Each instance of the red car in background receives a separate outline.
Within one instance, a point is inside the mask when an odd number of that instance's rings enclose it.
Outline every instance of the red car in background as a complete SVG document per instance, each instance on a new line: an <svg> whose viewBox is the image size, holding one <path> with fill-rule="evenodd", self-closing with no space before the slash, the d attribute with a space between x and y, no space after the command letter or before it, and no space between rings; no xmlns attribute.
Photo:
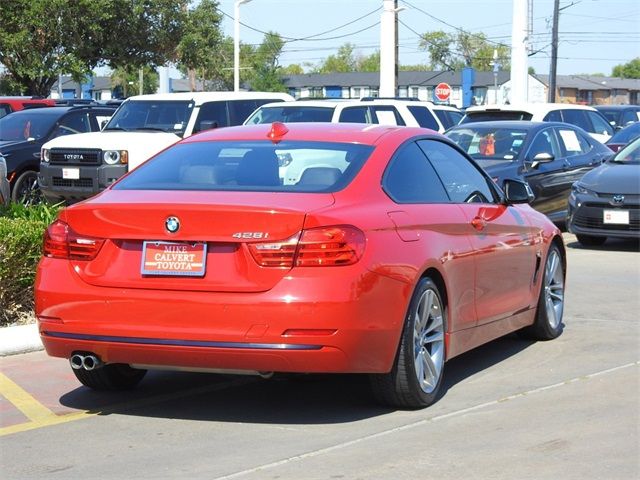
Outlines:
<svg viewBox="0 0 640 480"><path fill-rule="evenodd" d="M39 108L53 106L56 104L56 100L43 98L23 96L17 96L13 97L9 96L0 96L0 119L12 112L29 108Z"/></svg>
<svg viewBox="0 0 640 480"><path fill-rule="evenodd" d="M345 124L276 124L224 128L199 134L164 150L96 197L64 209L46 232L35 287L40 334L48 354L69 359L75 375L85 385L98 390L133 388L149 369L178 369L220 372L345 372L369 374L375 395L382 403L405 408L421 408L435 402L444 375L445 361L479 345L516 330L538 339L553 339L561 333L564 301L565 251L559 230L543 215L530 208L531 193L525 183L506 180L503 191L455 144L433 131L417 128Z"/></svg>

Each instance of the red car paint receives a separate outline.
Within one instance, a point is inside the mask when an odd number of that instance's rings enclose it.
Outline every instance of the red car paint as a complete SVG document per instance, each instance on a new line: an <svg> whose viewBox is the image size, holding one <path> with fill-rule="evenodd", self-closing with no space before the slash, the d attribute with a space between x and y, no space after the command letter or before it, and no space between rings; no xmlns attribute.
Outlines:
<svg viewBox="0 0 640 480"><path fill-rule="evenodd" d="M533 322L541 286L540 259L544 259L552 241L561 242L560 232L549 220L526 205L469 203L397 204L381 188L385 168L399 147L417 137L446 142L440 135L425 129L347 124L291 124L274 132L269 125L234 127L201 133L179 143L238 141L291 140L364 144L375 147L368 160L346 188L332 193L119 190L112 187L93 198L62 210L59 217L81 240L101 242L94 259L42 257L35 284L37 318L42 340L49 355L68 358L75 352L93 352L105 362L147 366L290 372L353 372L384 373L392 369L411 296L418 281L426 274L440 282L448 312L445 342L447 359ZM355 263L337 266L299 266L275 268L259 266L249 246L256 240L234 237L238 232L269 233L269 239L280 241L312 229L344 225L364 234L364 245ZM141 247L144 240L207 242L207 271L203 278L169 277L144 277L140 275ZM169 234L163 224L169 216L179 216L182 226L176 234Z"/></svg>

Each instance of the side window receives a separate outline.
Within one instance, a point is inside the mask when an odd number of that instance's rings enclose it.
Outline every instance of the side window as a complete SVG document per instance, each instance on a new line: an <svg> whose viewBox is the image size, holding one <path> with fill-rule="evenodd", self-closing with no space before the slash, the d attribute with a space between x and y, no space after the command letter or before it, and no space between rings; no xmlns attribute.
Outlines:
<svg viewBox="0 0 640 480"><path fill-rule="evenodd" d="M535 156L541 153L545 153L552 154L555 158L559 158L559 150L557 146L557 142L552 128L547 128L536 135L529 148L526 158L527 160L532 161ZM570 132L574 132L571 129Z"/></svg>
<svg viewBox="0 0 640 480"><path fill-rule="evenodd" d="M628 124L636 122L640 120L640 112L632 111L633 110L628 110L623 112L621 123L621 126L625 126Z"/></svg>
<svg viewBox="0 0 640 480"><path fill-rule="evenodd" d="M407 108L414 117L420 126L420 127L427 128L437 131L439 131L440 127L438 123L434 117L428 109L428 108L421 106L408 106Z"/></svg>
<svg viewBox="0 0 640 480"><path fill-rule="evenodd" d="M497 200L494 191L490 185L490 180L466 157L449 145L437 140L419 140L418 144L435 169L444 185L447 192L452 201L458 203L493 203Z"/></svg>
<svg viewBox="0 0 640 480"><path fill-rule="evenodd" d="M547 121L552 122L550 121L558 122L562 122L563 120L561 114L559 110L553 110L555 111L550 111L543 119L543 121Z"/></svg>
<svg viewBox="0 0 640 480"><path fill-rule="evenodd" d="M374 117L374 123L385 125L400 125L404 126L405 124L396 108L392 106L378 106L374 105L372 108Z"/></svg>
<svg viewBox="0 0 640 480"><path fill-rule="evenodd" d="M79 112L77 113L72 113L62 118L58 124L54 132L54 137L73 134L91 132L91 126L88 113L84 112Z"/></svg>
<svg viewBox="0 0 640 480"><path fill-rule="evenodd" d="M349 107L342 110L339 117L339 122L344 123L371 123L368 117L367 113L368 107Z"/></svg>
<svg viewBox="0 0 640 480"><path fill-rule="evenodd" d="M593 129L594 133L603 134L611 136L614 132L612 127L599 113L591 111L586 111L587 114L591 121L593 125Z"/></svg>
<svg viewBox="0 0 640 480"><path fill-rule="evenodd" d="M592 149L591 145L584 136L577 131L567 128L559 128L558 131L562 153L563 157L570 157L587 153Z"/></svg>
<svg viewBox="0 0 640 480"><path fill-rule="evenodd" d="M448 203L450 200L438 176L420 148L413 142L401 147L395 154L385 172L383 179L383 190L397 203Z"/></svg>
<svg viewBox="0 0 640 480"><path fill-rule="evenodd" d="M201 131L208 128L215 128L228 126L227 106L227 102L221 101L216 102L209 102L202 105L198 114L194 128L194 133ZM207 122L207 124L203 126L203 122Z"/></svg>
<svg viewBox="0 0 640 480"><path fill-rule="evenodd" d="M563 117L563 121L579 127L590 133L594 133L593 127L586 114L586 110L571 109L567 109L562 112Z"/></svg>
<svg viewBox="0 0 640 480"><path fill-rule="evenodd" d="M96 115L94 115L98 131L99 130L101 130L111 117L110 115L100 113Z"/></svg>
<svg viewBox="0 0 640 480"><path fill-rule="evenodd" d="M258 99L251 99L247 100L230 100L228 103L230 122L230 126L242 125L247 118L260 106L266 103L276 102L278 100Z"/></svg>
<svg viewBox="0 0 640 480"><path fill-rule="evenodd" d="M0 104L0 118L1 118L7 115L12 112L11 108L9 105L5 104Z"/></svg>

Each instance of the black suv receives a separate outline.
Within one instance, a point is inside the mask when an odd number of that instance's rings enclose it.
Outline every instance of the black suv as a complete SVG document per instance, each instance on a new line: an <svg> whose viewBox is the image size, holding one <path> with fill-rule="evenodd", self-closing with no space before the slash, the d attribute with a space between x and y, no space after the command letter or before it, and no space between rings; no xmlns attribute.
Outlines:
<svg viewBox="0 0 640 480"><path fill-rule="evenodd" d="M37 175L40 165L40 153L42 145L51 139L64 135L98 131L105 120L111 117L116 108L108 106L83 106L52 107L40 109L30 109L15 112L0 119L0 153L5 157L7 165L7 174L11 188L11 199L16 202L31 203L38 202L40 195L37 180Z"/></svg>

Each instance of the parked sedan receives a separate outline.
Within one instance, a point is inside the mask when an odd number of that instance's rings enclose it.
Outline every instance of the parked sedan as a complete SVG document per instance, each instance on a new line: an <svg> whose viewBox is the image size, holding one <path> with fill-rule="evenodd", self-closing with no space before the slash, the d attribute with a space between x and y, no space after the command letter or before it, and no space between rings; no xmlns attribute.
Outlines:
<svg viewBox="0 0 640 480"><path fill-rule="evenodd" d="M524 182L506 180L504 194L475 163L448 139L427 129L353 124L271 124L211 130L188 138L164 150L95 197L64 209L47 230L35 285L36 309L41 337L49 355L68 359L80 383L97 390L126 389L138 383L149 368L262 374L273 372L345 372L369 374L377 398L386 404L410 408L423 407L435 401L442 383L446 360L516 329L536 339L553 339L561 333L564 300L565 252L560 231L543 215L528 207L529 195ZM295 184L286 180L288 168L299 170L299 163L306 167Z"/></svg>
<svg viewBox="0 0 640 480"><path fill-rule="evenodd" d="M617 153L614 158L588 173L574 184L570 198L567 225L570 232L575 233L579 242L587 246L602 245L608 237L640 239L640 138L637 139Z"/></svg>
<svg viewBox="0 0 640 480"><path fill-rule="evenodd" d="M572 184L585 173L611 156L612 152L581 129L568 124L553 122L492 121L486 122L468 123L455 127L447 132L447 136L458 144L492 176L497 183L501 184L506 179L521 179L529 184L535 196L532 206L549 217L554 222L563 223L567 214L567 203Z"/></svg>

